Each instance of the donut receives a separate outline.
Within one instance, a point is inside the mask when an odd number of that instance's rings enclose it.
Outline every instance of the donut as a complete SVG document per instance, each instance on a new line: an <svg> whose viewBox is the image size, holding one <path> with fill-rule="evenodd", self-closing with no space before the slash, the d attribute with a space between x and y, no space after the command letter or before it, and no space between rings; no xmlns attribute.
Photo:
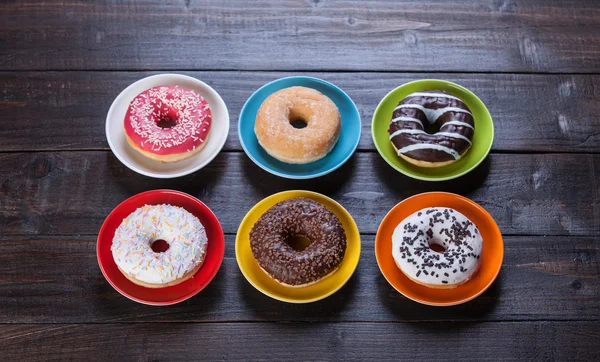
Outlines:
<svg viewBox="0 0 600 362"><path fill-rule="evenodd" d="M405 160L420 167L439 167L451 164L462 158L471 146L475 129L473 115L465 103L459 98L438 90L417 92L410 94L400 102L394 110L388 131L390 140L398 155ZM427 133L432 128L439 128L436 133Z"/></svg>
<svg viewBox="0 0 600 362"><path fill-rule="evenodd" d="M194 91L177 86L165 86L152 87L138 95L130 102L124 121L124 127L127 141L132 147L143 155L151 159L163 162L176 162L189 158L201 151L205 146L211 128L212 116L208 102Z"/></svg>
<svg viewBox="0 0 600 362"><path fill-rule="evenodd" d="M296 86L280 90L268 96L261 105L257 113L254 130L259 143L269 155L282 162L293 164L304 164L316 161L322 158L331 151L338 139L341 129L340 115L337 107L333 101L318 91L310 88Z"/></svg>
<svg viewBox="0 0 600 362"><path fill-rule="evenodd" d="M137 209L123 220L115 232L111 247L112 255L117 266L124 276L135 284L150 288L160 288L178 284L192 277L200 268L204 261L208 242L206 232L198 218L180 207L164 204L159 205L146 205ZM152 244L158 240L165 240L169 248L163 252L155 252L152 248Z"/></svg>
<svg viewBox="0 0 600 362"><path fill-rule="evenodd" d="M332 274L338 268L342 261L345 253L347 243L345 231L339 219L332 212L316 201L306 198L294 198L279 202L266 211L253 226L250 232L250 244L253 255L261 269L273 279L285 286L302 287L313 284ZM291 239L300 235L307 238L311 243L303 250L295 250L289 243Z"/></svg>
<svg viewBox="0 0 600 362"><path fill-rule="evenodd" d="M454 209L441 207L424 208L405 219L396 227L392 236L392 255L399 269L409 278L419 284L432 288L454 288L468 281L478 271L483 245L483 241L479 231L475 224L462 214ZM442 249L434 250L436 246Z"/></svg>

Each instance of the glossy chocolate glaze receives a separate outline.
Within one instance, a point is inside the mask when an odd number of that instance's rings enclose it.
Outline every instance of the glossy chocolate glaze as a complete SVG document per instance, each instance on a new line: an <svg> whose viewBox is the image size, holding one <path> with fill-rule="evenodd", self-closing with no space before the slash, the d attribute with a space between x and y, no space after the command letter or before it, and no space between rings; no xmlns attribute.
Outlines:
<svg viewBox="0 0 600 362"><path fill-rule="evenodd" d="M305 198L296 198L282 201L273 206L260 217L250 231L250 241L252 252L259 265L273 278L282 283L296 286L315 282L335 270L341 262L344 256L347 242L345 232L339 219L330 211L318 202ZM292 236L302 235L308 238L311 242L307 248L301 251L294 250L287 242Z"/></svg>
<svg viewBox="0 0 600 362"><path fill-rule="evenodd" d="M436 120L430 120L422 109L415 108L397 108L393 111L392 118L388 131L391 137L391 141L397 150L401 150L407 146L428 144L439 145L455 151L456 155L434 148L424 148L401 153L414 159L432 162L440 162L457 159L469 149L474 133L474 120L471 114L458 111L449 111L442 113ZM404 99L397 105L418 105L429 110L435 110L449 107L453 107L470 112L469 108L460 100L442 91L436 90L413 93ZM440 128L440 132L433 134L423 133L425 127L430 125L431 121ZM394 133L401 130L414 130L419 133L401 133L394 135ZM415 118L421 122L407 120L396 120L400 117ZM460 124L445 124L452 121L466 122L466 125ZM446 95L446 97L438 95Z"/></svg>

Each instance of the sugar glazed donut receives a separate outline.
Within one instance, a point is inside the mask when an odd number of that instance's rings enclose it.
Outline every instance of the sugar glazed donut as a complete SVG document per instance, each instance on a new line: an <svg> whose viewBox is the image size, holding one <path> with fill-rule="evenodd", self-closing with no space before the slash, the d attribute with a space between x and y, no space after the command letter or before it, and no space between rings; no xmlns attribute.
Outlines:
<svg viewBox="0 0 600 362"><path fill-rule="evenodd" d="M131 101L124 120L124 127L127 140L131 146L146 157L163 162L174 162L189 158L202 150L206 144L212 121L212 115L208 102L194 91L177 86L158 86L142 92Z"/></svg>
<svg viewBox="0 0 600 362"><path fill-rule="evenodd" d="M250 244L253 255L261 268L272 278L285 286L301 287L313 284L332 274L340 266L345 253L347 242L345 232L339 218L318 202L305 198L295 198L282 201L274 205L261 216L250 231ZM304 236L310 240L309 246L300 251L292 248L288 242L292 238L299 235Z"/></svg>
<svg viewBox="0 0 600 362"><path fill-rule="evenodd" d="M319 160L332 150L338 139L341 129L341 123L339 111L333 101L318 91L310 88L296 86L277 91L266 98L258 111L254 128L258 141L268 154L282 162L293 164L305 164Z"/></svg>
<svg viewBox="0 0 600 362"><path fill-rule="evenodd" d="M413 93L404 98L394 110L388 131L390 140L398 155L407 161L421 167L439 167L451 164L460 159L468 150L471 146L475 128L474 119L469 109L461 99L441 91L424 91ZM425 132L429 126L439 126L439 131L432 134Z"/></svg>
<svg viewBox="0 0 600 362"><path fill-rule="evenodd" d="M146 205L137 209L123 220L115 232L111 248L112 254L115 262L124 276L134 283L148 288L160 288L178 284L192 277L200 268L204 262L208 240L205 230L198 218L180 207L163 204L164 205ZM152 244L158 240L165 240L169 246L165 252L155 252L152 248Z"/></svg>
<svg viewBox="0 0 600 362"><path fill-rule="evenodd" d="M462 214L453 209L440 207L423 209L409 216L396 227L392 237L393 246L392 251L393 257L397 265L404 274L416 283L432 288L454 288L470 279L478 271L483 244L483 240L475 224ZM436 244L445 250L438 252L431 248Z"/></svg>

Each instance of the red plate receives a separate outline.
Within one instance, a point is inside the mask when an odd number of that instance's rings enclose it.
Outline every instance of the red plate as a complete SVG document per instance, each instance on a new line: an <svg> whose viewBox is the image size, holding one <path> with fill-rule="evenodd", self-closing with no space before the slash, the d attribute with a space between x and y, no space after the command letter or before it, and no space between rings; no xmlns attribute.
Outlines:
<svg viewBox="0 0 600 362"><path fill-rule="evenodd" d="M220 224L214 213L203 203L197 199L185 193L172 190L152 190L135 195L121 203L108 215L99 232L97 246L97 257L100 268L107 281L120 293L124 296L139 303L159 306L170 305L181 302L193 296L206 287L216 274L222 262L224 255L224 235ZM138 208L147 205L168 204L181 207L197 217L205 227L208 239L207 252L204 263L195 276L177 285L164 288L146 288L135 284L128 280L118 269L110 250L115 230L128 215Z"/></svg>

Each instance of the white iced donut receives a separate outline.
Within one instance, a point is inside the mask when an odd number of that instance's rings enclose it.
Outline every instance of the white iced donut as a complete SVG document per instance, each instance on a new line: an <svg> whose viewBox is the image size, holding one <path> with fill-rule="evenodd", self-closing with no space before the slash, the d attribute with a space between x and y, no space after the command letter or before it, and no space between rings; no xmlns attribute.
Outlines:
<svg viewBox="0 0 600 362"><path fill-rule="evenodd" d="M395 262L404 274L412 280L422 285L433 288L453 288L468 281L479 268L483 242L481 235L475 224L462 214L452 208L435 207L423 209L411 215L402 221L396 228L392 237L393 246L392 251ZM434 243L444 249L438 252L432 249Z"/></svg>
<svg viewBox="0 0 600 362"><path fill-rule="evenodd" d="M121 272L130 280L135 283L146 287L159 288L178 284L190 278L198 271L205 259L207 243L207 236L204 228L198 218L180 207L164 204L160 205L145 205L127 216L116 230L111 248L114 260ZM154 252L151 245L157 240L164 240L169 246L165 252Z"/></svg>

